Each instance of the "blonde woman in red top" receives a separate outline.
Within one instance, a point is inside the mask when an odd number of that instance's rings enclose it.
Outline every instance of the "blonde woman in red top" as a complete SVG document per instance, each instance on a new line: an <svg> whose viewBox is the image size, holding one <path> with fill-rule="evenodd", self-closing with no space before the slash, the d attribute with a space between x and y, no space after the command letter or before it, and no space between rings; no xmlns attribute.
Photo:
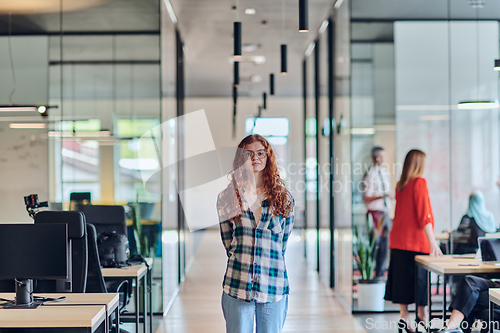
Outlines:
<svg viewBox="0 0 500 333"><path fill-rule="evenodd" d="M401 318L398 323L398 332L414 332L416 327L409 324L408 304L415 303L415 271L416 267L414 259L416 255L442 256L441 251L434 237L434 221L426 180L420 176L424 173L425 163L425 154L419 150L412 150L406 155L400 180L396 188L396 206L392 229L389 236L389 247L391 251L388 278L386 288L385 299L399 305ZM426 294L426 275L424 269L418 268L418 279L417 320L417 324L422 321L425 325L428 320L425 309L427 303Z"/></svg>

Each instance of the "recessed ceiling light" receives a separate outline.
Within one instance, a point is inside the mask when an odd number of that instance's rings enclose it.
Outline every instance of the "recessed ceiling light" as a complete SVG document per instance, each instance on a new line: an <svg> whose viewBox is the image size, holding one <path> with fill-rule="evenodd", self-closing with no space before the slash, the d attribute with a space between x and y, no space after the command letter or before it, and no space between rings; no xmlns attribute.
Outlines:
<svg viewBox="0 0 500 333"><path fill-rule="evenodd" d="M252 83L258 83L262 82L262 77L259 75L252 75L251 78Z"/></svg>
<svg viewBox="0 0 500 333"><path fill-rule="evenodd" d="M13 123L9 124L9 127L13 129L41 129L45 128L46 125L43 123Z"/></svg>
<svg viewBox="0 0 500 333"><path fill-rule="evenodd" d="M375 134L375 129L373 128L351 128L351 134L358 135L371 135Z"/></svg>
<svg viewBox="0 0 500 333"><path fill-rule="evenodd" d="M254 8L246 8L245 10L245 14L250 15L255 15L256 11Z"/></svg>
<svg viewBox="0 0 500 333"><path fill-rule="evenodd" d="M253 44L247 43L249 44L244 44L242 47L242 51L245 52L251 52L256 51L259 47L259 45L257 44Z"/></svg>
<svg viewBox="0 0 500 333"><path fill-rule="evenodd" d="M263 64L266 62L266 57L261 55L257 56L241 56L237 57L233 56L229 58L229 62L232 63L235 61L242 63L250 62L258 65Z"/></svg>

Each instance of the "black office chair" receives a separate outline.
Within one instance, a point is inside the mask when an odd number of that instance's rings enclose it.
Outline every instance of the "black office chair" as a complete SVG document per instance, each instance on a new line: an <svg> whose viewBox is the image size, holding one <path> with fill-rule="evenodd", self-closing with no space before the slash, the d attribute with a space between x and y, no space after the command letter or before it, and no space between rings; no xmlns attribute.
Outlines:
<svg viewBox="0 0 500 333"><path fill-rule="evenodd" d="M128 280L118 280L107 282L106 283L102 274L97 245L97 234L95 226L93 224L87 223L86 227L87 231L88 253L88 262L87 285L86 293L101 293L114 292L119 294L119 311L122 312L128 303L130 299L131 288L129 288Z"/></svg>
<svg viewBox="0 0 500 333"><path fill-rule="evenodd" d="M34 223L64 223L68 224L68 237L70 241L70 275L67 280L55 281L38 281L35 290L37 292L67 292L84 293L86 288L88 264L87 255L88 251L87 246L87 235L85 225L85 217L83 213L75 211L43 211L36 214Z"/></svg>
<svg viewBox="0 0 500 333"><path fill-rule="evenodd" d="M462 219L458 229L452 233L454 245L454 254L460 254L475 253L478 249L478 237L483 237L486 233L482 230L479 227L473 218L469 218L466 214Z"/></svg>
<svg viewBox="0 0 500 333"><path fill-rule="evenodd" d="M126 217L125 210L123 206L113 205L87 205L80 208L85 215L87 223L90 223L94 225L98 234L106 232L116 232L127 236Z"/></svg>

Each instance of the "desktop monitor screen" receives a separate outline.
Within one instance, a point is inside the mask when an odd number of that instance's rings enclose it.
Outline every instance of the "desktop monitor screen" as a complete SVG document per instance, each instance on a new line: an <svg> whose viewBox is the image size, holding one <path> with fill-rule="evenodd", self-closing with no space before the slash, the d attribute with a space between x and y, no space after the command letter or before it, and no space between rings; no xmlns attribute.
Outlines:
<svg viewBox="0 0 500 333"><path fill-rule="evenodd" d="M0 279L66 279L68 276L68 241L67 224L10 224L8 225L0 225Z"/></svg>

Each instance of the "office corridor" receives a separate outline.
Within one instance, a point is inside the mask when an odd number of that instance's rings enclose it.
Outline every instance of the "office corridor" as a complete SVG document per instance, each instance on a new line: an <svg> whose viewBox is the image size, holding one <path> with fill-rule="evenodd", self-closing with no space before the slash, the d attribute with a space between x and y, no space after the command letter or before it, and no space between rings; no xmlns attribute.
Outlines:
<svg viewBox="0 0 500 333"><path fill-rule="evenodd" d="M156 333L218 333L225 332L225 325L220 304L221 292L221 285L225 268L226 258L217 230L208 230L203 236L195 256L195 260L187 274L185 281L181 286L179 294L168 313L161 323ZM286 261L289 274L291 292L289 300L289 307L287 319L283 332L329 332L338 331L347 333L354 332L365 332L361 326L340 304L333 296L332 291L320 283L317 274L312 268L308 267L302 254L303 244L292 236L287 250Z"/></svg>

